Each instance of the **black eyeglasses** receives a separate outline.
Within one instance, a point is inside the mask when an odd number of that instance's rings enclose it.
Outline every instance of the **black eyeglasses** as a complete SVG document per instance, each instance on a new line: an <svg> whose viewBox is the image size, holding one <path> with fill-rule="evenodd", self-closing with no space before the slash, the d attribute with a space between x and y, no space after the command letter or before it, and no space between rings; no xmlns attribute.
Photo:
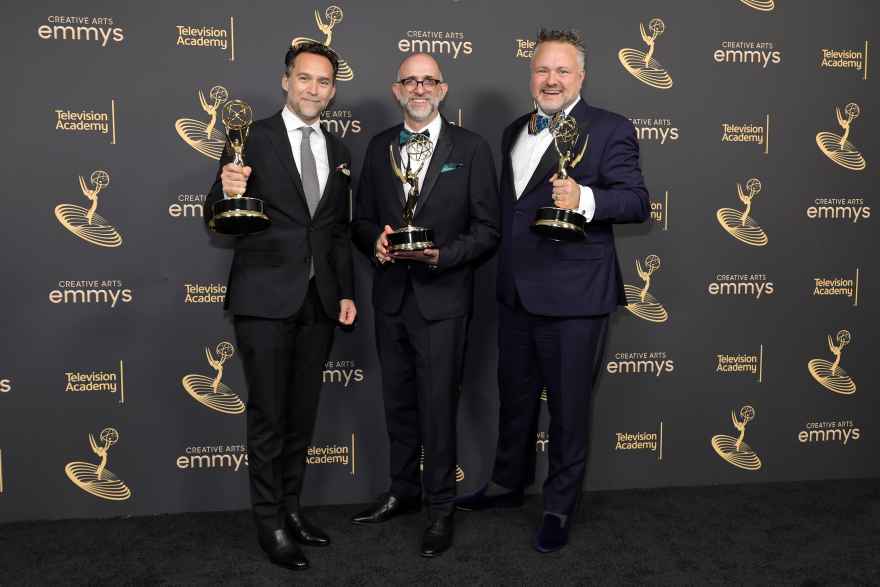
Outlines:
<svg viewBox="0 0 880 587"><path fill-rule="evenodd" d="M418 80L413 77L408 77L394 82L401 85L409 91L413 91L421 84L425 90L432 90L439 85L446 82L429 77L422 80Z"/></svg>

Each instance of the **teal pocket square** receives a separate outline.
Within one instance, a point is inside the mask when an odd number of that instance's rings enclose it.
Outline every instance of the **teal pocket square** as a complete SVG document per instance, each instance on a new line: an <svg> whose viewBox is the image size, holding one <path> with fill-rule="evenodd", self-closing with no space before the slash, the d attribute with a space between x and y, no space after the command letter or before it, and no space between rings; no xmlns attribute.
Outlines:
<svg viewBox="0 0 880 587"><path fill-rule="evenodd" d="M453 171L465 165L462 163L445 163L441 169L441 173Z"/></svg>

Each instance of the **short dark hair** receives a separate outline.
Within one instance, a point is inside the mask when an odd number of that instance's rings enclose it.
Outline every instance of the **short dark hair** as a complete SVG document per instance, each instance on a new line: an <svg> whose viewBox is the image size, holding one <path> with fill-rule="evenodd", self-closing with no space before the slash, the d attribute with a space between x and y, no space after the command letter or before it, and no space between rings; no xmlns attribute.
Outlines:
<svg viewBox="0 0 880 587"><path fill-rule="evenodd" d="M583 68L586 68L586 50L581 35L577 30L571 29L565 29L561 30L541 28L538 34L536 46L544 42L556 42L568 44L574 46L579 55L579 59Z"/></svg>
<svg viewBox="0 0 880 587"><path fill-rule="evenodd" d="M289 74L291 68L297 56L303 53L309 53L322 56L329 60L332 66L333 72L333 81L334 85L339 67L339 58L335 51L334 51L324 44L313 41L306 41L298 44L289 48L286 53L285 60L285 73Z"/></svg>

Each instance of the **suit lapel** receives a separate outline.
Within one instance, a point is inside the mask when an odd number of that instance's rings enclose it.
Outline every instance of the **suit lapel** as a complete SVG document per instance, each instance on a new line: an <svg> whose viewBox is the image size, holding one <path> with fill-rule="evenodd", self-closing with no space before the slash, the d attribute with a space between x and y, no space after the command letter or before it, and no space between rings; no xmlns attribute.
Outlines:
<svg viewBox="0 0 880 587"><path fill-rule="evenodd" d="M449 126L445 119L442 119L441 130L438 140L430 161L419 195L419 199L416 209L416 215L423 209L432 192L432 189L440 174L442 167L446 162L453 148L453 143Z"/></svg>
<svg viewBox="0 0 880 587"><path fill-rule="evenodd" d="M281 113L280 112L270 120L270 131L269 135L274 149L282 164L286 169L300 201L308 217L308 205L305 196L300 175L294 160L288 135ZM283 208L287 202L283 201L278 204Z"/></svg>
<svg viewBox="0 0 880 587"><path fill-rule="evenodd" d="M587 103L582 99L572 110L571 115L574 116L578 123L579 133L579 137L574 149L573 149L576 154L582 146L585 140L589 141L589 133L590 123L592 119L591 109ZM589 143L586 148L585 156L590 150Z"/></svg>
<svg viewBox="0 0 880 587"><path fill-rule="evenodd" d="M393 129L391 140L389 143L391 156L393 156L396 164L399 169L403 170L399 142L399 135L400 131L403 127L402 123ZM402 183L398 177L393 172L390 167L390 161L388 161L388 171L391 175L394 188L401 206L405 206L406 199Z"/></svg>
<svg viewBox="0 0 880 587"><path fill-rule="evenodd" d="M558 162L559 158L552 141L545 151L535 171L531 177L520 197L522 198L528 195L540 183L547 180L551 175L552 171L558 167Z"/></svg>

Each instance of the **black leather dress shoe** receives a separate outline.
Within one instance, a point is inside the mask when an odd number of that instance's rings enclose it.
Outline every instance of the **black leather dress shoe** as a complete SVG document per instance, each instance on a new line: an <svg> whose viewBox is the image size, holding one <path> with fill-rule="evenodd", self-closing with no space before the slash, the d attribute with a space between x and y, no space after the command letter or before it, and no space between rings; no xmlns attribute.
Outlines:
<svg viewBox="0 0 880 587"><path fill-rule="evenodd" d="M269 533L261 531L258 535L258 540L262 548L267 554L271 562L277 565L294 570L304 570L309 568L309 563L297 545L283 529L278 529Z"/></svg>
<svg viewBox="0 0 880 587"><path fill-rule="evenodd" d="M407 498L399 498L392 494L388 493L380 497L374 505L355 516L351 521L355 524L372 524L385 522L398 515L418 512L421 508L421 497Z"/></svg>
<svg viewBox="0 0 880 587"><path fill-rule="evenodd" d="M545 553L555 552L567 545L570 527L570 518L566 516L545 512L543 517L542 524L535 537L534 543L534 547L538 552Z"/></svg>
<svg viewBox="0 0 880 587"><path fill-rule="evenodd" d="M514 508L522 506L524 501L524 492L521 490L515 490L505 493L494 495L487 495L487 490L488 486L486 485L474 493L460 497L455 500L455 505L457 509L465 511L476 511L497 508Z"/></svg>
<svg viewBox="0 0 880 587"><path fill-rule="evenodd" d="M447 550L452 544L454 529L453 515L448 515L432 521L424 533L421 546L421 555L425 557L434 557L438 556Z"/></svg>
<svg viewBox="0 0 880 587"><path fill-rule="evenodd" d="M288 513L285 519L288 533L293 539L301 544L309 546L328 546L330 543L330 539L323 531L312 524L300 511L292 513Z"/></svg>

